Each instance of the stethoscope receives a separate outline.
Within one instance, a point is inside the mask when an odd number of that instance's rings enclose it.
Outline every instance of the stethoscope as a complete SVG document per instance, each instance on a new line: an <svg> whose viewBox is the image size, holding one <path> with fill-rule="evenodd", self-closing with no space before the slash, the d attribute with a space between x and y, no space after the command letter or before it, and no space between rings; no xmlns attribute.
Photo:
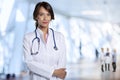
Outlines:
<svg viewBox="0 0 120 80"><path fill-rule="evenodd" d="M37 29L35 29L34 33L35 31L35 37L32 41L31 51L31 55L35 55L39 53L40 43L40 39L37 34ZM58 49L56 45L55 37L54 34L54 30L51 28L50 28L52 32L53 37L54 47L53 46L54 50L56 50L57 52ZM33 45L35 41L36 39L38 43L37 51L35 52L33 52L32 48L33 50Z"/></svg>

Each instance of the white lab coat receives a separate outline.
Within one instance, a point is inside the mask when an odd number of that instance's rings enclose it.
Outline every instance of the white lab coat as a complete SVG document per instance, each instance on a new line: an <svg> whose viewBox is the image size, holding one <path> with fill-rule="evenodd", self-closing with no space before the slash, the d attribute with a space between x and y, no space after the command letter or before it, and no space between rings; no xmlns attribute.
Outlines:
<svg viewBox="0 0 120 80"><path fill-rule="evenodd" d="M64 68L66 67L66 49L64 37L61 33L54 31L55 39L58 50L57 51L52 47L54 47L53 34L51 30L49 28L48 34L47 43L44 42L43 37L43 33L38 27L37 29L37 35L40 39L40 46L39 53L36 55L31 55L31 49L32 41L35 37L35 32L27 33L24 37L23 43L24 53L25 63L26 63L29 70L30 70L30 74L31 80L62 80L59 78L55 78L57 77L52 76L53 72L55 69ZM35 45L34 43L32 48L36 51L36 46L38 46L37 42Z"/></svg>
<svg viewBox="0 0 120 80"><path fill-rule="evenodd" d="M112 56L110 52L109 51L109 56L106 56L105 54L105 63L110 64L112 60Z"/></svg>
<svg viewBox="0 0 120 80"><path fill-rule="evenodd" d="M105 63L105 53L101 52L100 57L101 65L104 65Z"/></svg>

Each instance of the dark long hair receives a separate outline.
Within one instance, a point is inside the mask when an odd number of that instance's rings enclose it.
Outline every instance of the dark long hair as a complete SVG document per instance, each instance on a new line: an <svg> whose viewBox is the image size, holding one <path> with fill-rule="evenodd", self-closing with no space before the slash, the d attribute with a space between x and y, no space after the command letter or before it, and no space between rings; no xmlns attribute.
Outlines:
<svg viewBox="0 0 120 80"><path fill-rule="evenodd" d="M53 10L51 6L48 2L40 2L36 4L33 14L33 18L36 22L35 25L37 29L38 23L37 19L36 19L39 13L39 9L42 7L43 7L49 12L51 16L51 20L54 19L54 14Z"/></svg>

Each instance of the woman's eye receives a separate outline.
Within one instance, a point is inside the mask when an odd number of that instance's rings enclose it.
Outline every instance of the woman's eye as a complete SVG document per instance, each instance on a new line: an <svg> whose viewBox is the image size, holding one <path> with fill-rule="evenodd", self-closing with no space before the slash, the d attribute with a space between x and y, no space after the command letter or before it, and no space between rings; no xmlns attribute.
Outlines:
<svg viewBox="0 0 120 80"><path fill-rule="evenodd" d="M39 16L52 16L49 14L39 13Z"/></svg>
<svg viewBox="0 0 120 80"><path fill-rule="evenodd" d="M38 15L43 16L43 14L41 13Z"/></svg>
<svg viewBox="0 0 120 80"><path fill-rule="evenodd" d="M50 14L47 14L47 16L50 16Z"/></svg>

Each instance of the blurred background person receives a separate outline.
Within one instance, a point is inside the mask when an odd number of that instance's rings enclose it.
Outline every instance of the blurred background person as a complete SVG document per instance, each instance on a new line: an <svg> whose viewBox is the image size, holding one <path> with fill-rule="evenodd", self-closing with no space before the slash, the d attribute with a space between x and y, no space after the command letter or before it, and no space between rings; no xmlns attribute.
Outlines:
<svg viewBox="0 0 120 80"><path fill-rule="evenodd" d="M116 64L117 56L116 49L113 49L112 54L112 64L113 72L116 72Z"/></svg>
<svg viewBox="0 0 120 80"><path fill-rule="evenodd" d="M109 48L107 48L107 52L105 54L105 71L110 71L110 66L112 57L111 56L111 52L110 54Z"/></svg>
<svg viewBox="0 0 120 80"><path fill-rule="evenodd" d="M105 55L104 48L101 48L100 58L101 66L101 71L104 72L105 66Z"/></svg>

